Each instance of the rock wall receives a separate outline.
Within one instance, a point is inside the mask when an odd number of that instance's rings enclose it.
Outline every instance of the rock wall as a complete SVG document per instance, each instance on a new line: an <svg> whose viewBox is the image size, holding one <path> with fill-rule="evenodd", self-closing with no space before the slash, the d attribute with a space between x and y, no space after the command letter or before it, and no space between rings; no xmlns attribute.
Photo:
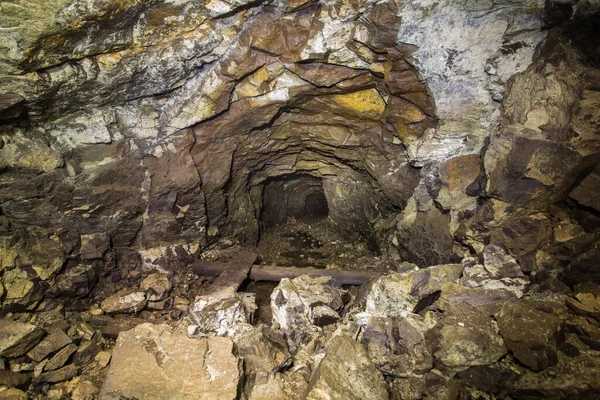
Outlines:
<svg viewBox="0 0 600 400"><path fill-rule="evenodd" d="M331 219L343 234L374 237L382 253L426 266L481 252L486 243L502 244L532 272L555 276L563 270L578 271L569 283L599 274L588 265L598 247L598 208L592 191L594 175L584 179L598 163L598 49L587 42L598 10L585 2L439 1L404 0L233 2L54 0L38 4L18 0L0 5L0 260L5 288L4 301L12 307L31 307L39 298L40 290L53 284L56 274L79 263L129 262L120 249L132 247L141 253L141 264L148 267L164 259L181 259L213 245L257 244L265 189L268 182L294 174L311 176L322 181Z"/></svg>

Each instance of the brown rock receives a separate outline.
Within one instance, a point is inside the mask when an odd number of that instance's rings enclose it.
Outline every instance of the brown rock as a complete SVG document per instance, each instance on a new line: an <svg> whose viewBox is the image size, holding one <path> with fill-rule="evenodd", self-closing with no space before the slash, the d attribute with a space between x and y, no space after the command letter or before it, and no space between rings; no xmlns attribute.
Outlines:
<svg viewBox="0 0 600 400"><path fill-rule="evenodd" d="M28 398L27 394L24 392L18 389L14 388L11 388L6 390L0 391L0 400L27 400Z"/></svg>
<svg viewBox="0 0 600 400"><path fill-rule="evenodd" d="M144 292L137 289L132 288L130 289L123 289L102 301L101 306L102 310L107 313L136 313L142 310L146 306L147 302L146 297Z"/></svg>
<svg viewBox="0 0 600 400"><path fill-rule="evenodd" d="M523 277L524 275L519 265L514 258L507 253L504 249L499 246L492 244L486 246L483 253L484 261L484 267L490 274L493 279L510 278L516 278Z"/></svg>
<svg viewBox="0 0 600 400"><path fill-rule="evenodd" d="M440 297L438 300L438 307L443 310L447 310L458 304L466 303L489 315L493 315L500 311L504 303L509 302L514 302L518 300L517 296L511 291L503 289L469 288L450 282L443 285Z"/></svg>
<svg viewBox="0 0 600 400"><path fill-rule="evenodd" d="M413 312L419 301L442 289L443 283L458 281L464 268L461 264L446 264L404 273L391 273L378 279L372 284L371 289L366 299L366 312L372 315L395 317L407 312Z"/></svg>
<svg viewBox="0 0 600 400"><path fill-rule="evenodd" d="M193 339L175 332L167 325L153 325L145 323L120 335L114 348L108 374L99 396L102 400L126 398L144 398L149 392L157 399L177 399L192 398L201 400L226 399L236 400L239 381L242 376L240 360L233 353L233 343L229 338L215 337L204 339Z"/></svg>
<svg viewBox="0 0 600 400"><path fill-rule="evenodd" d="M78 366L82 367L86 364L93 358L102 350L99 344L95 341L86 341L81 344L73 356L73 363Z"/></svg>
<svg viewBox="0 0 600 400"><path fill-rule="evenodd" d="M572 198L582 205L593 208L597 211L600 211L600 166L597 166L595 170L590 173L585 179L581 181L579 185L570 193L570 197Z"/></svg>
<svg viewBox="0 0 600 400"><path fill-rule="evenodd" d="M91 265L78 265L60 274L56 279L56 283L50 288L46 294L49 297L65 296L70 297L79 297L87 295L96 279L95 271Z"/></svg>
<svg viewBox="0 0 600 400"><path fill-rule="evenodd" d="M336 399L343 400L384 400L389 398L385 382L382 375L370 361L364 348L361 344L345 336L335 336L327 347L327 353L313 373L309 385L306 400Z"/></svg>
<svg viewBox="0 0 600 400"><path fill-rule="evenodd" d="M44 371L52 371L57 369L63 366L68 360L73 353L77 350L77 346L72 343L65 347L53 356L44 367Z"/></svg>
<svg viewBox="0 0 600 400"><path fill-rule="evenodd" d="M26 354L31 359L37 362L41 361L45 358L52 353L61 349L71 343L73 341L61 330L53 327L50 331L48 336L41 342L35 347Z"/></svg>
<svg viewBox="0 0 600 400"><path fill-rule="evenodd" d="M471 366L486 365L495 362L507 352L506 348L502 339L497 333L496 324L488 315L465 303L461 303L450 310L443 317L426 335L430 347L433 355L444 366L455 369L462 370Z"/></svg>
<svg viewBox="0 0 600 400"><path fill-rule="evenodd" d="M55 383L65 381L71 379L76 376L79 372L79 368L74 364L70 364L60 369L54 371L48 372L42 374L38 377L34 378L34 382L38 382Z"/></svg>
<svg viewBox="0 0 600 400"><path fill-rule="evenodd" d="M103 257L105 252L110 248L110 239L107 233L95 233L93 234L81 235L81 243L80 256L82 260L85 260L101 258Z"/></svg>
<svg viewBox="0 0 600 400"><path fill-rule="evenodd" d="M404 318L393 318L371 317L366 327L361 340L366 347L370 358L379 370L386 374L401 377L407 377L424 373L433 367L433 359L426 346L424 333L427 329L424 323L419 320L420 316L411 316Z"/></svg>
<svg viewBox="0 0 600 400"><path fill-rule="evenodd" d="M32 378L28 374L20 373L13 372L8 370L0 370L0 385L5 385L10 387L15 386L19 386L23 385L28 382Z"/></svg>
<svg viewBox="0 0 600 400"><path fill-rule="evenodd" d="M525 304L517 303L506 303L496 317L500 329L500 333L509 349L518 360L535 371L541 370L557 363L556 345L561 324L560 319L553 315L533 308Z"/></svg>
<svg viewBox="0 0 600 400"><path fill-rule="evenodd" d="M24 354L41 340L44 335L44 331L37 326L9 320L9 319L4 318L0 320L0 357L15 358Z"/></svg>
<svg viewBox="0 0 600 400"><path fill-rule="evenodd" d="M99 327L100 331L104 337L116 339L121 332L133 329L136 326L147 321L141 318L128 316L120 316L117 318L112 319L105 325Z"/></svg>
<svg viewBox="0 0 600 400"><path fill-rule="evenodd" d="M153 273L141 281L140 285L140 289L146 293L147 300L152 301L158 301L162 300L167 296L171 289L171 283L168 275L160 273Z"/></svg>
<svg viewBox="0 0 600 400"><path fill-rule="evenodd" d="M592 349L600 351L600 323L592 319L578 316L573 316L565 322L565 327L569 333L570 332L574 334L584 343Z"/></svg>
<svg viewBox="0 0 600 400"><path fill-rule="evenodd" d="M281 371L292 362L292 358L287 346L285 339L278 331L275 331L268 327L262 325L235 340L239 354L244 360L246 370L254 372L263 371L270 373Z"/></svg>

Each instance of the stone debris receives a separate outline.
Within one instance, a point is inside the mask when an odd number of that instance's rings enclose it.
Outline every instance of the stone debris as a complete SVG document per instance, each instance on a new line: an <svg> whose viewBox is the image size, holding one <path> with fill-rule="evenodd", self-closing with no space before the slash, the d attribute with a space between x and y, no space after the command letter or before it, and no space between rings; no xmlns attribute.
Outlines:
<svg viewBox="0 0 600 400"><path fill-rule="evenodd" d="M370 358L380 371L388 375L403 377L408 377L425 373L433 367L433 359L426 345L425 333L429 328L420 316L412 314L406 317L371 317L366 327L361 340L365 346Z"/></svg>
<svg viewBox="0 0 600 400"><path fill-rule="evenodd" d="M493 290L499 290L512 292L515 296L519 298L523 296L529 283L516 260L505 252L501 247L494 245L487 245L484 251L484 263L483 265L472 262L466 262L463 275L460 280L460 284L470 288L477 288Z"/></svg>
<svg viewBox="0 0 600 400"><path fill-rule="evenodd" d="M524 275L517 261L502 248L496 245L491 244L486 246L483 253L484 263L484 267L493 279L510 278L516 278L523 277Z"/></svg>
<svg viewBox="0 0 600 400"><path fill-rule="evenodd" d="M28 400L28 398L27 393L15 388L8 388L5 390L0 390L0 399L5 400Z"/></svg>
<svg viewBox="0 0 600 400"><path fill-rule="evenodd" d="M0 3L0 399L64 400L182 398L273 400L338 399L474 399L597 398L600 391L600 190L600 55L597 47L599 0L437 0L267 1L15 0ZM257 261L261 266L312 267L377 276L362 287L341 286L328 278L285 279L277 285L248 281L248 269ZM200 258L231 266L219 279L194 275L190 266Z"/></svg>
<svg viewBox="0 0 600 400"><path fill-rule="evenodd" d="M579 293L575 295L575 298L568 298L567 301L568 306L578 314L580 315L593 317L600 322L600 295L596 295L593 293Z"/></svg>
<svg viewBox="0 0 600 400"><path fill-rule="evenodd" d="M271 306L273 317L273 323L277 324L282 330L289 330L299 328L308 328L312 326L323 326L336 322L340 317L339 313L348 299L345 291L332 278L326 277L314 278L304 275L297 278L291 279L286 278L281 280L280 284L276 287L271 295Z"/></svg>
<svg viewBox="0 0 600 400"><path fill-rule="evenodd" d="M131 398L144 398L149 395L157 399L180 399L189 398L211 400L217 399L232 400L238 398L238 387L243 375L240 359L233 354L233 342L230 338L215 337L196 339L175 332L170 326L145 323L138 326L132 330L121 333L114 348L107 377L98 396L100 400Z"/></svg>
<svg viewBox="0 0 600 400"><path fill-rule="evenodd" d="M44 371L52 371L57 369L63 366L67 361L70 357L79 348L75 344L71 343L65 347L53 356L44 367Z"/></svg>
<svg viewBox="0 0 600 400"><path fill-rule="evenodd" d="M107 233L94 233L92 234L81 235L81 241L80 258L83 260L88 260L102 258L106 252L110 247L110 238Z"/></svg>
<svg viewBox="0 0 600 400"><path fill-rule="evenodd" d="M57 328L53 328L47 336L36 346L27 353L27 355L30 359L34 361L39 362L46 358L50 354L55 352L72 343L72 341L62 330Z"/></svg>
<svg viewBox="0 0 600 400"><path fill-rule="evenodd" d="M518 297L513 292L504 288L494 289L489 289L482 287L466 287L457 283L448 282L443 285L441 290L440 297L436 304L442 310L447 310L458 304L467 303L481 311L491 315L497 314L506 302L514 302L518 301Z"/></svg>
<svg viewBox="0 0 600 400"><path fill-rule="evenodd" d="M60 296L71 297L81 297L88 294L95 282L97 277L94 268L90 265L82 265L80 264L58 275L54 286L51 287L47 293L47 297L56 297Z"/></svg>

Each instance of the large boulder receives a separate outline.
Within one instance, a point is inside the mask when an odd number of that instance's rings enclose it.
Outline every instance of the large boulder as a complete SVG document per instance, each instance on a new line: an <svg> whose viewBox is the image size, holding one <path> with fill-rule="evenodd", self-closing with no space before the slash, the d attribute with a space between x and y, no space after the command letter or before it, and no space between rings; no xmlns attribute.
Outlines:
<svg viewBox="0 0 600 400"><path fill-rule="evenodd" d="M313 325L322 326L337 321L340 317L339 312L344 306L347 294L333 278L327 277L313 278L305 275L292 279L282 279L280 283L274 290L271 296L271 307L273 315L273 322L278 324L280 328L285 330L303 327L309 327Z"/></svg>
<svg viewBox="0 0 600 400"><path fill-rule="evenodd" d="M560 319L554 315L534 308L524 303L506 303L496 317L501 335L508 348L521 363L536 371L541 370L557 363L557 342L561 325Z"/></svg>
<svg viewBox="0 0 600 400"><path fill-rule="evenodd" d="M233 336L242 330L251 321L252 315L256 308L254 296L250 298L241 293L236 293L235 287L229 287L208 295L198 296L190 307L189 314L192 324L188 326L188 334L191 336Z"/></svg>
<svg viewBox="0 0 600 400"><path fill-rule="evenodd" d="M327 353L314 371L310 380L308 391L305 400L320 400L324 399L339 400L384 400L389 398L386 385L383 376L370 361L365 350L361 344L345 336L335 336L326 349Z"/></svg>
<svg viewBox="0 0 600 400"><path fill-rule="evenodd" d="M376 315L393 317L405 315L414 311L419 301L441 290L444 283L458 281L463 271L463 266L459 264L445 264L403 273L391 273L376 280L372 285L366 299L365 312L370 315Z"/></svg>
<svg viewBox="0 0 600 400"><path fill-rule="evenodd" d="M238 399L238 386L242 377L241 360L233 354L233 343L229 338L215 337L200 339L192 339L183 334L177 333L169 326L145 323L119 335L113 352L107 377L99 395L100 400L131 398L173 399L230 400Z"/></svg>
<svg viewBox="0 0 600 400"><path fill-rule="evenodd" d="M435 359L447 368L462 370L472 366L477 366L490 364L496 361L506 354L507 350L502 339L498 334L497 325L491 317L468 304L463 303L451 308L434 327L426 333L427 342Z"/></svg>
<svg viewBox="0 0 600 400"><path fill-rule="evenodd" d="M0 357L15 358L23 355L40 341L44 335L44 331L35 325L27 324L3 318L4 319L0 319Z"/></svg>
<svg viewBox="0 0 600 400"><path fill-rule="evenodd" d="M425 333L428 328L419 315L411 315L405 318L370 317L361 340L366 347L369 356L379 370L388 375L407 377L423 374L433 367L433 360L425 341Z"/></svg>

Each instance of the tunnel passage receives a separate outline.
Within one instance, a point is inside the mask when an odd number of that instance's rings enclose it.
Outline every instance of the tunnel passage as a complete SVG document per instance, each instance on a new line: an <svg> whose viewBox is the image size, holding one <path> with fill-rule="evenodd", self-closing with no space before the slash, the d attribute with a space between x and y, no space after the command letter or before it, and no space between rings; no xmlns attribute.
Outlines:
<svg viewBox="0 0 600 400"><path fill-rule="evenodd" d="M323 186L323 179L306 174L290 174L283 176L269 179L264 183L263 196L263 206L261 212L261 224L264 229L285 223L291 216L297 220L305 220L310 219L314 220L327 218L329 214L329 209Z"/></svg>

